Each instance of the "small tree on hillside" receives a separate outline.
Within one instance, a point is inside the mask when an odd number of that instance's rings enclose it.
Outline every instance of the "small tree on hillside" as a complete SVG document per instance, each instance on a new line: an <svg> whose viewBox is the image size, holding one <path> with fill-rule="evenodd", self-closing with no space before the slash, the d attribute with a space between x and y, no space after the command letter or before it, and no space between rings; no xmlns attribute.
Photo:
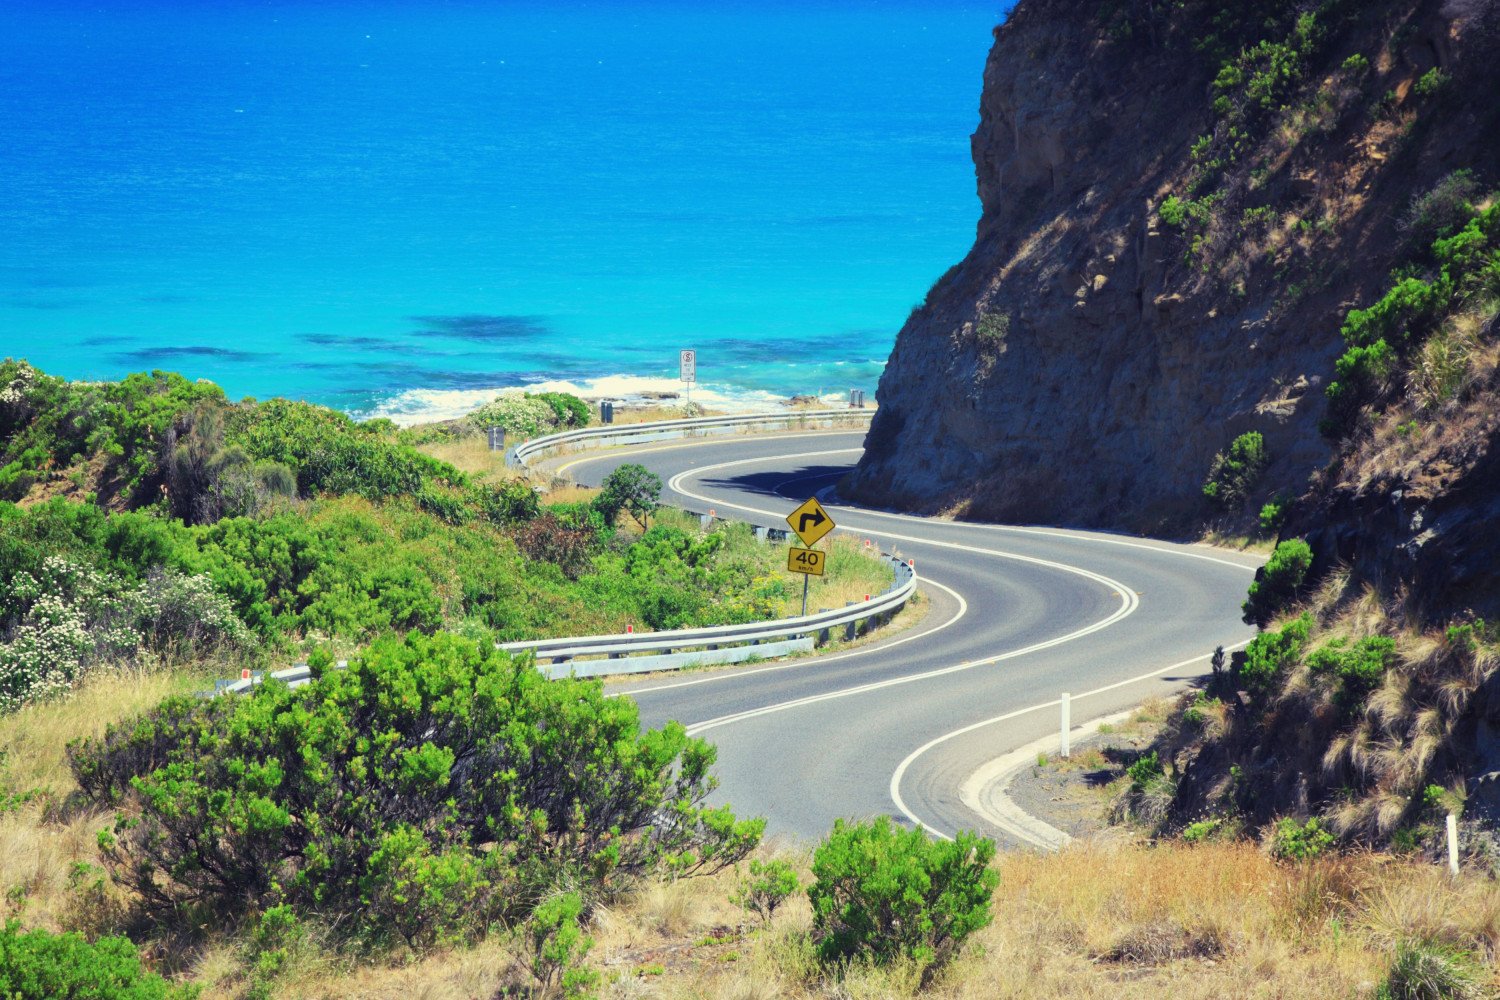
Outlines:
<svg viewBox="0 0 1500 1000"><path fill-rule="evenodd" d="M609 524L613 525L621 510L628 512L644 530L648 527L648 516L660 507L661 478L641 465L631 463L622 465L609 474L602 484L602 491L594 501L594 506L604 517Z"/></svg>

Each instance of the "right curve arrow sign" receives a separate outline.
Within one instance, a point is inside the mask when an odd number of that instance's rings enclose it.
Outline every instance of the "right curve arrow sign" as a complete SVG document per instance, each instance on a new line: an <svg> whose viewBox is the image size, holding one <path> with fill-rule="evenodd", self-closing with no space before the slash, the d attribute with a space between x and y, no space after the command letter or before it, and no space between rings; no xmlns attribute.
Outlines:
<svg viewBox="0 0 1500 1000"><path fill-rule="evenodd" d="M816 498L809 498L786 518L788 524L806 546L810 547L835 528L835 523L818 502Z"/></svg>

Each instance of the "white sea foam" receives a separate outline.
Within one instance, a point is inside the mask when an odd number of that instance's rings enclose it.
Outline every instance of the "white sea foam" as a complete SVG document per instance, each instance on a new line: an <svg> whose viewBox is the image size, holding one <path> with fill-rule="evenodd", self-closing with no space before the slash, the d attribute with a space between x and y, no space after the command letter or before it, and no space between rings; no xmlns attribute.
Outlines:
<svg viewBox="0 0 1500 1000"><path fill-rule="evenodd" d="M683 383L674 378L625 375L612 375L593 379L543 381L520 387L457 390L415 389L402 391L364 411L353 414L360 419L384 417L401 426L459 418L471 412L505 392L567 392L590 401L609 400L631 404L663 403L682 404L687 397ZM691 393L692 401L710 409L727 412L750 412L771 410L787 402L787 396L717 383L694 384ZM821 398L828 403L838 402L848 398L842 393L828 393ZM677 393L677 398L663 400L651 394Z"/></svg>

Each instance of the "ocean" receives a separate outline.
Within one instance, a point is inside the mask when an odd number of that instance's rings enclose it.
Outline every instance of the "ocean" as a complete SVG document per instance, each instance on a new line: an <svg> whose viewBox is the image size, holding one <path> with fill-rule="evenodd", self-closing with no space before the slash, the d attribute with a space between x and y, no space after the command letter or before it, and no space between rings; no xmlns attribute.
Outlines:
<svg viewBox="0 0 1500 1000"><path fill-rule="evenodd" d="M937 277L969 249L979 212L967 139L977 123L983 61L1006 5L953 2L488 2L285 0L5 2L0 20L0 352L69 378L104 379L157 367L219 382L233 398L285 396L409 422L464 413L505 387L533 385L628 398L646 391L677 391L678 349L698 350L697 400L732 409L762 407L790 395L873 391L897 330Z"/></svg>

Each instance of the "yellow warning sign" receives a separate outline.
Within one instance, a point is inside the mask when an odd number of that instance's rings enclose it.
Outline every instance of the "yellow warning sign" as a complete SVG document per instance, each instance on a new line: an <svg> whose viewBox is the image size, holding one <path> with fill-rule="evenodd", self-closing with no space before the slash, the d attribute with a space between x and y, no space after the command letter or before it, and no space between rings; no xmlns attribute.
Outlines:
<svg viewBox="0 0 1500 1000"><path fill-rule="evenodd" d="M835 523L815 498L809 498L785 519L805 545L810 547L835 528Z"/></svg>

